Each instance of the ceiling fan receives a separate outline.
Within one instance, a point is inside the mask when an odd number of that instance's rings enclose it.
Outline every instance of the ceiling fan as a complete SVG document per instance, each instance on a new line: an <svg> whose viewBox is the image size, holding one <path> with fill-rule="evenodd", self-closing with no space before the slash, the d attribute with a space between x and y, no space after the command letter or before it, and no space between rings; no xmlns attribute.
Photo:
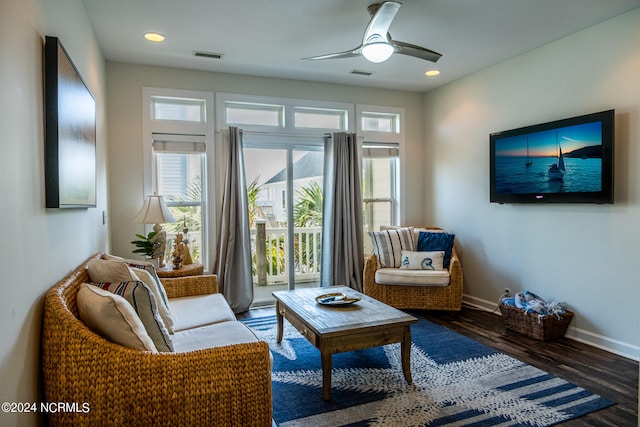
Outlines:
<svg viewBox="0 0 640 427"><path fill-rule="evenodd" d="M393 40L388 31L393 20L401 5L401 3L394 1L384 1L386 2L370 4L367 9L369 13L372 17L365 31L361 45L354 49L347 51L304 58L302 59L316 60L333 59L355 57L362 55L369 61L378 63L386 61L393 53L397 53L415 57L436 63L442 55L431 50L415 45L399 41Z"/></svg>

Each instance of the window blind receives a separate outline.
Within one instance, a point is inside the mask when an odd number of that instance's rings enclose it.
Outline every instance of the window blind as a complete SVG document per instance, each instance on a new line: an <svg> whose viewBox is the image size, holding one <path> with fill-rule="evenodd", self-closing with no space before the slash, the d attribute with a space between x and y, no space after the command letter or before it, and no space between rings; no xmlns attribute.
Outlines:
<svg viewBox="0 0 640 427"><path fill-rule="evenodd" d="M153 133L152 136L152 142L153 150L157 152L186 153L206 153L206 140L204 135L165 134Z"/></svg>

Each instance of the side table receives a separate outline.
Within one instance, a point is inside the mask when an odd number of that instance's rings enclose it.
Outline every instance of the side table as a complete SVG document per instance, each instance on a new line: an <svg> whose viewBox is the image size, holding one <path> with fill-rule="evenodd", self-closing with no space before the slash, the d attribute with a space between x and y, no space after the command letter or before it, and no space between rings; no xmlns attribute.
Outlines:
<svg viewBox="0 0 640 427"><path fill-rule="evenodd" d="M177 269L170 265L160 269L157 269L157 273L160 278L172 278L189 276L204 275L204 268L202 264L193 263L195 264L184 265Z"/></svg>

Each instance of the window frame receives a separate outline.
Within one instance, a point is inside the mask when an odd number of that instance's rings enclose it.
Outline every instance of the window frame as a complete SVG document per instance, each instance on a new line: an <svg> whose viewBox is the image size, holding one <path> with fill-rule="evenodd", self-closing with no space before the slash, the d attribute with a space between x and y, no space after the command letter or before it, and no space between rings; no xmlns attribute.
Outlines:
<svg viewBox="0 0 640 427"><path fill-rule="evenodd" d="M201 208L202 222L201 263L205 266L205 271L210 272L216 255L216 247L209 242L216 242L216 217L214 205L215 197L216 179L214 171L214 96L213 92L168 89L162 88L143 87L142 94L143 122L142 130L143 152L143 194L141 198L156 191L158 187L157 178L157 162L153 147L153 141L154 135L162 134L173 135L180 139L194 137L205 143L204 158L202 162L202 195ZM153 98L171 98L203 101L204 110L200 122L161 119L153 120ZM147 233L152 229L148 224L145 228ZM191 206L195 202L185 202ZM176 203L166 203L171 207Z"/></svg>
<svg viewBox="0 0 640 427"><path fill-rule="evenodd" d="M363 208L363 212L366 211L366 204L371 203L388 202L390 205L390 211L391 225L399 225L398 221L399 209L399 186L398 182L399 170L399 145L396 143L385 143L379 145L386 146L390 149L394 149L398 151L397 155L382 156L378 157L374 156L365 156L364 151L369 146L377 145L380 143L371 143L363 142L362 169L362 174L363 186L369 177L370 176L365 176L365 170L364 163L366 159L377 158L395 159L397 160L390 165L390 193L389 197L365 197L363 187L363 194L362 198ZM376 230L368 230L371 231L378 231Z"/></svg>
<svg viewBox="0 0 640 427"><path fill-rule="evenodd" d="M251 102L232 100L226 100L224 103L224 107L222 112L223 116L223 121L228 125L242 127L243 129L247 126L254 126L270 130L283 128L285 125L285 106L277 103L265 103ZM247 111L260 111L275 112L277 115L277 124L257 124L229 121L227 106L234 105L239 110L243 105Z"/></svg>
<svg viewBox="0 0 640 427"><path fill-rule="evenodd" d="M285 98L256 96L228 93L216 93L216 123L219 129L229 125L226 121L225 102L250 103L269 105L282 105L284 109L284 120L283 127L276 130L273 126L255 125L242 125L243 131L256 132L266 144L271 138L285 135L308 136L334 133L337 129L305 128L295 127L294 115L298 108L326 110L347 110L345 121L345 132L355 132L358 137L360 148L360 159L362 167L362 147L364 143L391 143L398 144L398 161L396 177L396 199L392 214L397 226L404 223L406 215L406 206L405 187L406 177L403 166L406 162L405 155L405 108L376 105L340 103ZM368 113L385 115L396 115L397 119L391 132L375 131L365 131L362 126L362 116Z"/></svg>
<svg viewBox="0 0 640 427"><path fill-rule="evenodd" d="M404 165L406 164L405 153L405 108L372 105L356 104L357 134L362 137L362 147L366 144L397 144L398 148L398 162L395 176L396 180L396 200L391 217L395 219L395 224L389 225L400 225L405 223L406 215L406 207L405 186L406 178ZM397 115L397 129L390 132L376 131L365 131L362 127L362 118L365 113L370 113L386 115ZM363 208L364 206L364 197L363 199Z"/></svg>
<svg viewBox="0 0 640 427"><path fill-rule="evenodd" d="M282 126L278 128L274 126L243 124L239 126L245 131L251 131L274 135L283 134L289 134L293 136L303 136L307 135L320 136L329 133L340 131L354 132L354 104L346 103L318 101L287 98L255 96L220 92L216 94L216 123L219 129L235 125L227 122L225 105L229 103L236 104L282 106L284 112ZM327 128L295 127L295 114L299 109L325 111L345 111L344 123L344 129Z"/></svg>
<svg viewBox="0 0 640 427"><path fill-rule="evenodd" d="M155 123L158 122L168 122L180 125L187 123L199 124L206 123L206 100L192 97L183 97L160 95L155 94L150 96L150 121ZM160 103L156 101L164 98L173 100L173 104L194 105L200 104L199 120L178 120L157 118L155 105Z"/></svg>

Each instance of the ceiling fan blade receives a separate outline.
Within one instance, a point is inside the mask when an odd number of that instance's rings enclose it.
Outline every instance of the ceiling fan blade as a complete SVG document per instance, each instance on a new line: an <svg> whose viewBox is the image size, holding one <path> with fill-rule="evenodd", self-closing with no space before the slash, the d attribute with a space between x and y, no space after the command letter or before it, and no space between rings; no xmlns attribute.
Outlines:
<svg viewBox="0 0 640 427"><path fill-rule="evenodd" d="M380 4L376 4L369 6L369 11L374 13L365 31L363 38L363 44L366 44L372 40L372 38L379 38L386 39L389 28L393 20L401 5L401 3L393 1L387 1Z"/></svg>
<svg viewBox="0 0 640 427"><path fill-rule="evenodd" d="M415 57L429 61L436 63L442 55L434 51L415 45L399 41L393 40L389 36L389 41L394 47L394 52L397 53Z"/></svg>
<svg viewBox="0 0 640 427"><path fill-rule="evenodd" d="M362 46L358 46L360 47L347 51L334 53L310 57L301 58L307 60L314 60L335 59L356 57L361 55L361 50Z"/></svg>

